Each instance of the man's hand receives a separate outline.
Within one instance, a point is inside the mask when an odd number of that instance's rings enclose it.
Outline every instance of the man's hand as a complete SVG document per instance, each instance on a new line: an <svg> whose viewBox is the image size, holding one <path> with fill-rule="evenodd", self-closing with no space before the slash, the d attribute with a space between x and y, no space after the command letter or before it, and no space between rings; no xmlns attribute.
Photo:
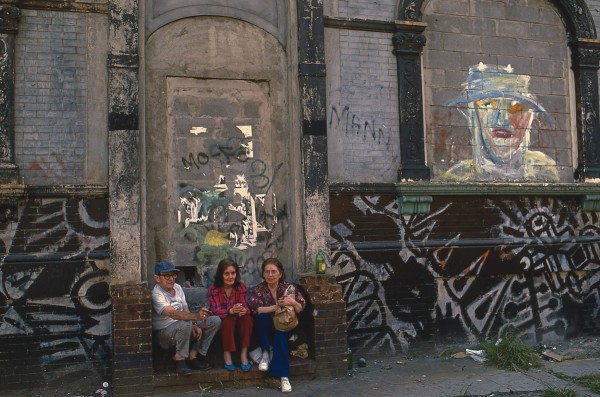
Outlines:
<svg viewBox="0 0 600 397"><path fill-rule="evenodd" d="M202 307L199 312L199 319L203 320L208 318L211 314L210 310L208 308L204 307Z"/></svg>
<svg viewBox="0 0 600 397"><path fill-rule="evenodd" d="M198 340L202 335L202 329L195 324L194 324L192 328L192 335L193 339Z"/></svg>

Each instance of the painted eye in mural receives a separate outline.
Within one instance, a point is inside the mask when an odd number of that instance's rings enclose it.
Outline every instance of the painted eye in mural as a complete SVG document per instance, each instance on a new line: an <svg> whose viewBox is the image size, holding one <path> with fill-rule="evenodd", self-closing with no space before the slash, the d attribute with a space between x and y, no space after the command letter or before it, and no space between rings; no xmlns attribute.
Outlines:
<svg viewBox="0 0 600 397"><path fill-rule="evenodd" d="M514 103L509 109L509 113L513 114L527 110L527 107L524 105L520 103Z"/></svg>
<svg viewBox="0 0 600 397"><path fill-rule="evenodd" d="M497 101L492 99L493 100L487 99L482 99L476 101L477 106L482 109L495 109L497 106Z"/></svg>

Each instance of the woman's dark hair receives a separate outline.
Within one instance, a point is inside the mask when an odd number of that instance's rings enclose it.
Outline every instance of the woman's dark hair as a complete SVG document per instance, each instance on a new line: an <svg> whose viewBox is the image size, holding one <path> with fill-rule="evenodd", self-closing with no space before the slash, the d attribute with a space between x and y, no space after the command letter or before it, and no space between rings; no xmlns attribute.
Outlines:
<svg viewBox="0 0 600 397"><path fill-rule="evenodd" d="M228 267L233 266L236 272L236 278L233 285L234 288L240 284L240 277L241 279L239 265L234 261L228 258L227 258L220 261L217 267L214 278L214 285L218 288L222 287L224 284L223 274Z"/></svg>
<svg viewBox="0 0 600 397"><path fill-rule="evenodd" d="M281 262L276 258L268 258L263 262L261 268L262 268L263 280L264 278L264 272L267 265L272 264L270 265L275 265L278 269L281 275L279 282L280 280L280 282L285 280L285 271Z"/></svg>

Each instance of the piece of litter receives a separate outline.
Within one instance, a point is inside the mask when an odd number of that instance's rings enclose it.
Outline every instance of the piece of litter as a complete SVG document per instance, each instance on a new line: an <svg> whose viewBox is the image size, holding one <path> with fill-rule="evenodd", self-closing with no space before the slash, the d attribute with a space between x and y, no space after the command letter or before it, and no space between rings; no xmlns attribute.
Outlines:
<svg viewBox="0 0 600 397"><path fill-rule="evenodd" d="M479 362L483 362L487 361L487 359L486 354L484 350L476 350L466 349L466 354L467 354L475 361Z"/></svg>
<svg viewBox="0 0 600 397"><path fill-rule="evenodd" d="M405 362L401 361L397 361L396 364L401 365L403 365L407 363Z"/></svg>
<svg viewBox="0 0 600 397"><path fill-rule="evenodd" d="M468 354L465 352L459 352L452 354L451 357L457 359L462 359L468 357Z"/></svg>

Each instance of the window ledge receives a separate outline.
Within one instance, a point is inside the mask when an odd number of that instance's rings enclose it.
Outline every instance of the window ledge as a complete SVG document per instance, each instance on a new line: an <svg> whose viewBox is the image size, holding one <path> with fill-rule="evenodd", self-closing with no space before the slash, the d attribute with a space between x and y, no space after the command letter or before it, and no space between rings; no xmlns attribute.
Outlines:
<svg viewBox="0 0 600 397"><path fill-rule="evenodd" d="M600 211L600 183L492 183L446 183L424 182L402 182L396 184L396 190L398 197L398 206L400 215L425 214L430 212L430 205L433 200L433 196L488 196L492 195L515 196L531 195L536 196L544 195L563 196L581 196L582 211L587 212Z"/></svg>

